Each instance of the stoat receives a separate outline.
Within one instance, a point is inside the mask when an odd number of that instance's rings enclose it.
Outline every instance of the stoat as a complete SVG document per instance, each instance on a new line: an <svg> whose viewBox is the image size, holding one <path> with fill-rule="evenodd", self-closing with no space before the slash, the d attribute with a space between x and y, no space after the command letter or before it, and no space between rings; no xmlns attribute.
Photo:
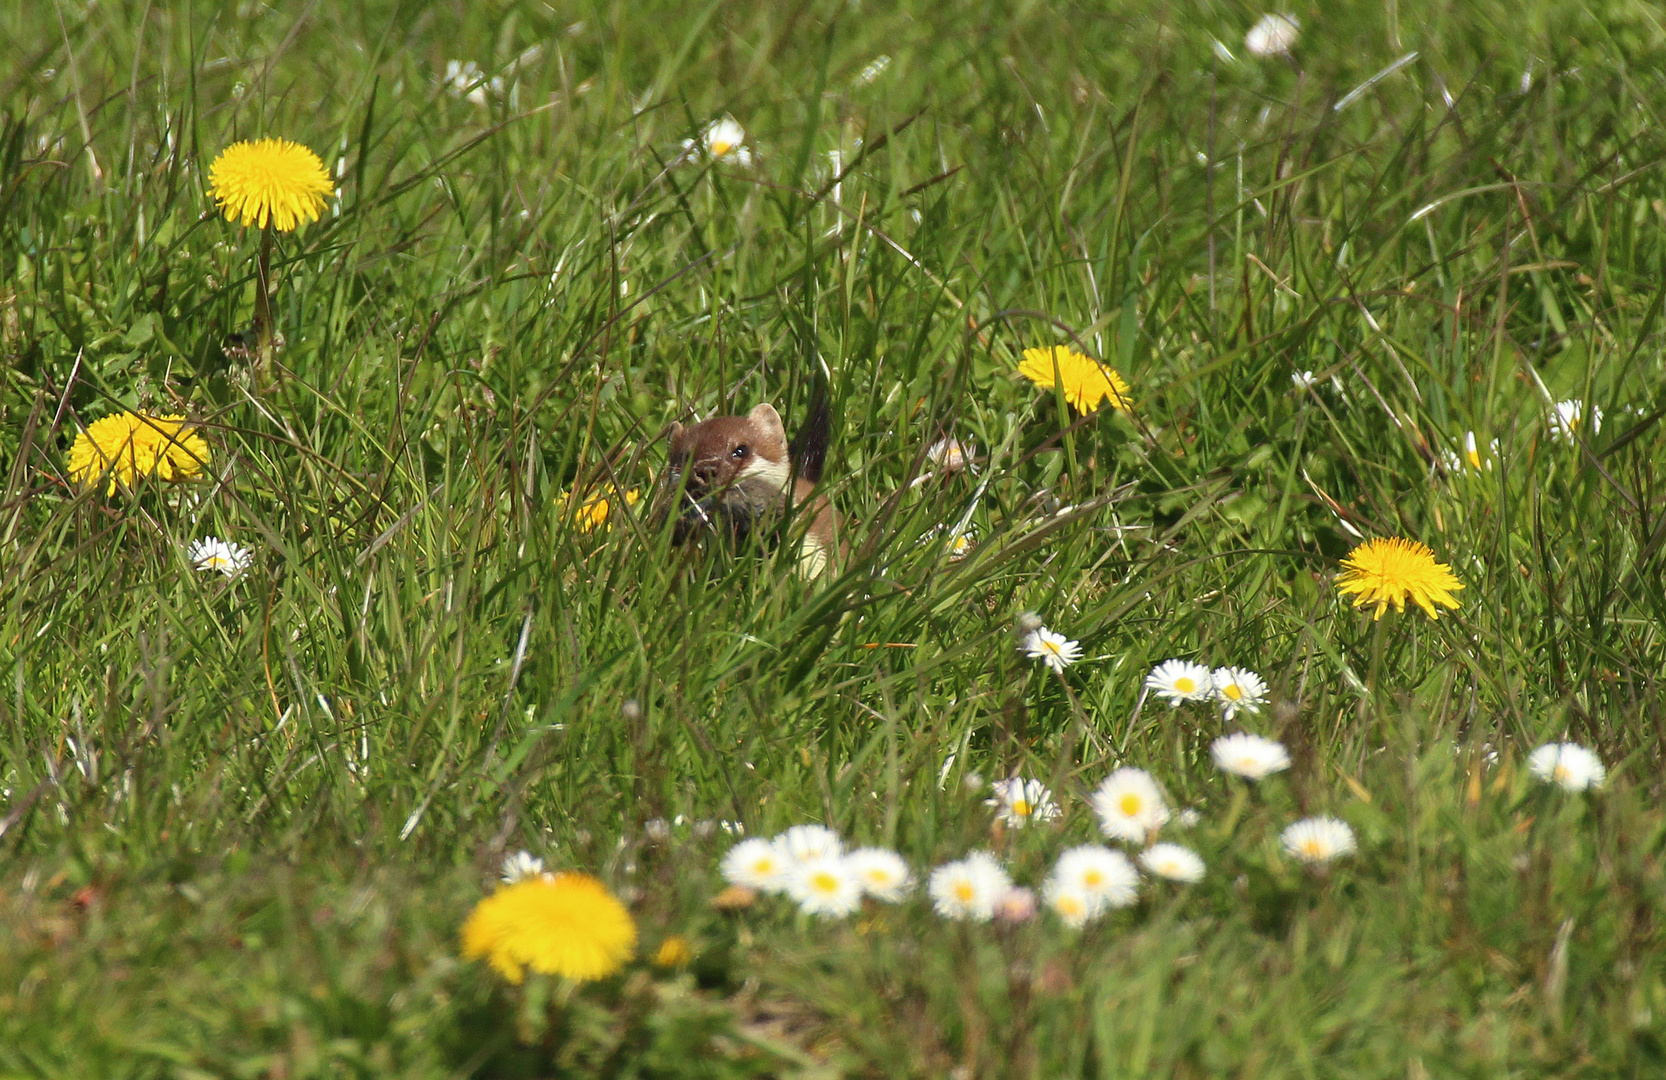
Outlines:
<svg viewBox="0 0 1666 1080"><path fill-rule="evenodd" d="M818 394L798 439L789 447L781 417L769 403L760 403L743 416L718 416L688 426L672 423L665 487L668 496L679 501L672 541L679 545L705 529L718 529L739 539L766 528L789 506L788 487L792 486L790 504L811 516L800 547L800 570L813 576L826 571L839 557L838 520L827 497L814 494L825 461L830 424L825 398Z"/></svg>

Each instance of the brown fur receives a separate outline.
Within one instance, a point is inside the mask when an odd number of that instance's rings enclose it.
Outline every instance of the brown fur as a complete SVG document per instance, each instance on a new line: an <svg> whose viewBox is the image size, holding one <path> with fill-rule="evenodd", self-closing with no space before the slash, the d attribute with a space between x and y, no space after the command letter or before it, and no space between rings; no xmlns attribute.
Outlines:
<svg viewBox="0 0 1666 1080"><path fill-rule="evenodd" d="M816 495L814 478L793 475L791 456L782 420L773 406L762 402L744 416L719 416L685 427L674 422L670 434L670 451L665 483L666 493L680 501L672 542L681 544L702 529L717 528L739 538L764 529L789 506L786 489L792 483L791 506L808 508L811 518L801 546L802 565L811 575L823 572L840 552L837 518L827 497Z"/></svg>

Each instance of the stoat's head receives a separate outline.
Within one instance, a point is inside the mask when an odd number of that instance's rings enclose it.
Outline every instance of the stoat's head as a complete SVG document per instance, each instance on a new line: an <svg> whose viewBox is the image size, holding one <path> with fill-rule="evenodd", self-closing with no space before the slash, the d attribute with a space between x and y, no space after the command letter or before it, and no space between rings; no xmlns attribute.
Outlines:
<svg viewBox="0 0 1666 1080"><path fill-rule="evenodd" d="M666 487L679 501L677 540L683 539L689 528L712 524L721 519L736 533L745 533L760 514L781 508L790 475L787 441L782 420L772 405L761 403L744 416L719 416L685 427L674 422L671 428Z"/></svg>

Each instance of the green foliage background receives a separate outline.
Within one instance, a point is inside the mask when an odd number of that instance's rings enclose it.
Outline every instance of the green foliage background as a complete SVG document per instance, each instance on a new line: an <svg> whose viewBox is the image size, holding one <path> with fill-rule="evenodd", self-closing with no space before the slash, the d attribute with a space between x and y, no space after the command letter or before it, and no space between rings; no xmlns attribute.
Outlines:
<svg viewBox="0 0 1666 1080"><path fill-rule="evenodd" d="M52 2L0 9L0 1067L0 1076L1644 1076L1666 1068L1661 783L1666 557L1664 342L1666 27L1645 2L1307 5L1294 59L1248 57L1241 36L1262 11L1237 3L347 4ZM996 931L942 925L920 900L840 925L710 909L728 820L756 835L815 819L929 865L994 841L1032 884L1065 842L1094 832L1081 796L1119 761L1147 767L1203 822L1189 835L1212 875L1079 936L1049 923ZM667 423L772 400L793 423L825 364L837 424L829 485L855 549L842 575L807 584L771 551L674 551L644 512L587 533L571 520L576 498L653 485ZM509 993L455 955L455 928L510 850L600 873L633 904L649 948L674 931L697 944L690 972L638 969L599 988ZM255 237L212 214L203 174L224 145L269 133L313 146L340 180L325 220L279 239L275 305L289 380L258 391L233 347L252 317ZM1275 699L1249 726L1289 745L1296 768L1246 799L1206 762L1220 717L1139 700L1142 674L1170 655L1256 668ZM213 441L213 476L186 494L156 484L111 498L67 483L64 452L91 419L132 408L191 413ZM1337 604L1330 578L1357 534L1420 538L1467 583L1452 618L1370 618ZM1126 374L1137 410L1073 420L1012 374L1021 348L1073 341ZM1046 776L1068 810L1059 830L996 837L967 776ZM1531 789L1520 762L1532 745L1565 736L1597 748L1615 773L1605 793L1583 800ZM1284 822L1324 811L1352 821L1363 851L1328 875L1300 874L1275 852ZM1028 609L1085 646L1085 660L1057 680L1013 650L1013 619ZM724 113L746 125L755 167L712 166L682 146ZM208 533L252 547L256 566L232 582L191 570L184 545ZM944 433L976 443L980 472L911 485ZM1602 408L1603 426L1554 441L1545 416L1564 397ZM1499 447L1485 471L1441 464L1467 432ZM974 555L946 562L940 528L971 524ZM479 65L478 101L446 81L450 60Z"/></svg>

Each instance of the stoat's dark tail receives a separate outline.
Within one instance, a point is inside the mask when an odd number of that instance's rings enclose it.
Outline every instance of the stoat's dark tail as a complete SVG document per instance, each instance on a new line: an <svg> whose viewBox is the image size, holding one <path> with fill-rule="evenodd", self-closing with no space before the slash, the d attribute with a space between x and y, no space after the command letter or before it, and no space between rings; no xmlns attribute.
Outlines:
<svg viewBox="0 0 1666 1080"><path fill-rule="evenodd" d="M790 447L790 456L796 476L816 484L821 480L831 437L831 416L826 372L818 371L814 380L809 408L804 421L795 436Z"/></svg>

